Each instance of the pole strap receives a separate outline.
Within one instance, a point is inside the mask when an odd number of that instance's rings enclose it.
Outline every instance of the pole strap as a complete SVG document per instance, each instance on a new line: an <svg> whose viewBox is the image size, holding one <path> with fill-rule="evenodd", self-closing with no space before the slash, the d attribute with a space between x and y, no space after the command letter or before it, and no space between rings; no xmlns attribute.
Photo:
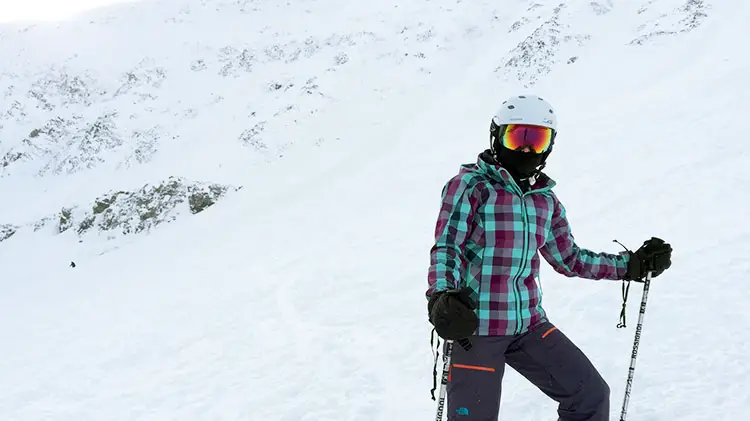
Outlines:
<svg viewBox="0 0 750 421"><path fill-rule="evenodd" d="M430 392L432 400L434 401L436 400L435 396L435 392L437 388L437 377L438 375L437 370L437 366L440 353L439 354L440 340L439 336L437 340L437 345L435 345L435 336L436 331L433 327L431 334L431 342L430 340L431 349L434 348L434 352L433 353L434 357L433 376L433 387Z"/></svg>
<svg viewBox="0 0 750 421"><path fill-rule="evenodd" d="M616 328L626 328L626 310L627 302L630 286L630 281L623 281L622 286L622 297L623 301L619 321Z"/></svg>

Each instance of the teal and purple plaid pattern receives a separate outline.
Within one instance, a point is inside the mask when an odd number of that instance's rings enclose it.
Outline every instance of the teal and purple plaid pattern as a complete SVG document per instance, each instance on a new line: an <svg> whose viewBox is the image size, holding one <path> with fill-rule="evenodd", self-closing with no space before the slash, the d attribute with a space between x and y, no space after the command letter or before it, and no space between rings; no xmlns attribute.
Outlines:
<svg viewBox="0 0 750 421"><path fill-rule="evenodd" d="M564 208L552 191L555 182L545 176L541 177L530 191L523 193L506 170L499 166L487 162L480 156L476 164L464 164L457 175L447 182L442 193L442 202L435 233L435 243L431 250L427 294L450 288L468 286L473 289L479 320L478 335L491 336L520 334L546 320L546 315L541 305L541 290L538 283L541 255L558 272L566 276L594 279L623 279L630 256L591 252L576 245L567 220Z"/></svg>

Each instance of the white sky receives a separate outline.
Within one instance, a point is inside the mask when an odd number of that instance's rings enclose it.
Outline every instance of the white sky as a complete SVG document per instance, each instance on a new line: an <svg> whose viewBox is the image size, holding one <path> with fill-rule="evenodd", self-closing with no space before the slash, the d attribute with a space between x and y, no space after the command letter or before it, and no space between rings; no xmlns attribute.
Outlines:
<svg viewBox="0 0 750 421"><path fill-rule="evenodd" d="M110 4L128 1L126 0L0 0L0 22L51 20L64 19L81 12Z"/></svg>

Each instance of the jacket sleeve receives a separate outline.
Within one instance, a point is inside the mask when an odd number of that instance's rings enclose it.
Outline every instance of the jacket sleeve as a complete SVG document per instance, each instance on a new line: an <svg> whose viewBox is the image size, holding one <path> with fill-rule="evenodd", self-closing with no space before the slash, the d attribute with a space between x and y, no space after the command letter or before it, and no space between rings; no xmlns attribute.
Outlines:
<svg viewBox="0 0 750 421"><path fill-rule="evenodd" d="M471 186L460 176L456 176L447 183L443 189L441 207L435 230L435 243L431 249L428 282L429 286L426 294L428 298L433 292L460 287L463 257L467 240L471 234L471 229L478 204L478 199L475 188Z"/></svg>
<svg viewBox="0 0 750 421"><path fill-rule="evenodd" d="M578 247L571 232L565 209L557 198L553 195L554 208L550 231L547 236L547 241L540 251L545 260L559 273L569 277L578 277L597 280L602 279L618 280L624 278L630 257L627 253L617 254L597 253Z"/></svg>

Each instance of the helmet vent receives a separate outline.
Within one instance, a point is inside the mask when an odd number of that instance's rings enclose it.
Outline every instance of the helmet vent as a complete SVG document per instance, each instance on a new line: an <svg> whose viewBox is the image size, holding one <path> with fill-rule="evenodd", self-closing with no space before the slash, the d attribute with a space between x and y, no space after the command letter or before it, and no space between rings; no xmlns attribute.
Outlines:
<svg viewBox="0 0 750 421"><path fill-rule="evenodd" d="M524 99L527 97L525 96L519 96L519 98Z"/></svg>
<svg viewBox="0 0 750 421"><path fill-rule="evenodd" d="M507 108L510 109L515 109L515 106L513 105L508 105Z"/></svg>

